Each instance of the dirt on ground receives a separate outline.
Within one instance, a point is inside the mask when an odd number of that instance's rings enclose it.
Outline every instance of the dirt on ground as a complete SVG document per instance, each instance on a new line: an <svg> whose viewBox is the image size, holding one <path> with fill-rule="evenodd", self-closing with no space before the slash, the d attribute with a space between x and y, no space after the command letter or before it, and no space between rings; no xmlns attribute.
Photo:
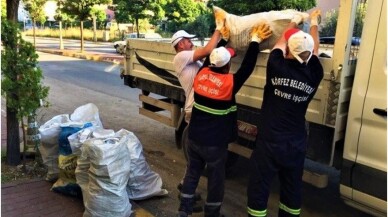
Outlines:
<svg viewBox="0 0 388 217"><path fill-rule="evenodd" d="M47 172L47 168L43 165L39 159L35 159L35 156L29 156L24 160L22 160L20 164L16 166L12 166L7 164L6 162L6 158L4 157L1 158L1 184L4 184L17 181L24 181L28 180L41 178L44 179L46 175Z"/></svg>

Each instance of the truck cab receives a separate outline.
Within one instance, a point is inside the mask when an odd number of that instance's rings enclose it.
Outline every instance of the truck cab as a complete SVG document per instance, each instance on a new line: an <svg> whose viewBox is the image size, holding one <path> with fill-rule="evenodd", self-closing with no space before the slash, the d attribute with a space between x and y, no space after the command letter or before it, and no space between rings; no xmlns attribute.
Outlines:
<svg viewBox="0 0 388 217"><path fill-rule="evenodd" d="M346 203L357 208L377 216L386 216L387 208L387 93L387 51L386 40L387 42L386 4L386 0L374 0L368 2L368 12L365 19L372 25L364 25L362 37L362 42L360 47L350 101L347 123L341 171L340 192ZM373 14L369 12L373 9Z"/></svg>

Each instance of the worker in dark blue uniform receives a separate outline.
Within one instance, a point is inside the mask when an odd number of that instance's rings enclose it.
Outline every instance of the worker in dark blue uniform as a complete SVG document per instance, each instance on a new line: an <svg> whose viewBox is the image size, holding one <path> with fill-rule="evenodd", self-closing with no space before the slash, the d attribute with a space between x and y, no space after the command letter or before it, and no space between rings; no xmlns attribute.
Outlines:
<svg viewBox="0 0 388 217"><path fill-rule="evenodd" d="M230 48L220 47L213 50L194 79L194 102L189 127L189 144L188 149L189 161L181 193L181 199L178 216L184 217L192 214L193 197L203 170L207 166L208 175L207 196L204 211L204 217L219 217L224 194L225 163L227 154L227 148L228 144L237 138L237 109L235 97L236 94L254 70L259 50L259 43L271 36L272 32L267 24L262 24L252 29L251 34L252 38L241 66L234 75L230 73L230 60L235 54L234 50Z"/></svg>
<svg viewBox="0 0 388 217"><path fill-rule="evenodd" d="M272 180L277 173L280 181L280 199L278 216L299 216L301 211L302 176L306 151L306 140L305 117L308 105L316 92L323 77L323 68L317 56L319 45L318 26L319 9L311 13L310 34L303 32L295 27L302 21L302 17L295 17L285 30L282 36L275 45L269 56L267 65L266 82L260 120L256 142L256 147L251 156L251 173L248 188L248 216L263 217L267 215L267 204Z"/></svg>

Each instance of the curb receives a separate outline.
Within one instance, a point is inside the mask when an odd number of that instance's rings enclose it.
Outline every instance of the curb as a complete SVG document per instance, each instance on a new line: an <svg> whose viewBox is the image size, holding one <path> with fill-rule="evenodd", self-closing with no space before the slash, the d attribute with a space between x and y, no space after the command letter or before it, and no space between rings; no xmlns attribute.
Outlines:
<svg viewBox="0 0 388 217"><path fill-rule="evenodd" d="M36 51L47 53L77 58L95 61L104 62L108 62L117 64L124 65L124 56L111 55L107 54L99 53L92 53L84 52L82 53L77 51L67 50L63 50L43 49L37 48Z"/></svg>

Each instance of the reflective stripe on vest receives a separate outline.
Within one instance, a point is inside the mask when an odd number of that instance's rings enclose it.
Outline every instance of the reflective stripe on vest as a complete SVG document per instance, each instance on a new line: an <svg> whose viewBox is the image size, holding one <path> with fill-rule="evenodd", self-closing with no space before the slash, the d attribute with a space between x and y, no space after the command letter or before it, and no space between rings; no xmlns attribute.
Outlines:
<svg viewBox="0 0 388 217"><path fill-rule="evenodd" d="M237 111L237 107L236 105L232 106L229 108L224 110L214 109L204 106L194 102L194 107L204 112L216 115L226 115L230 113L230 112L234 112Z"/></svg>
<svg viewBox="0 0 388 217"><path fill-rule="evenodd" d="M222 100L228 101L232 99L233 89L233 75L228 73L229 74L221 74L211 71L209 67L205 67L195 77L193 86L196 93L211 99Z"/></svg>
<svg viewBox="0 0 388 217"><path fill-rule="evenodd" d="M292 214L293 215L300 215L301 210L300 208L298 209L292 209L281 203L279 203L279 209L281 209L288 213Z"/></svg>
<svg viewBox="0 0 388 217"><path fill-rule="evenodd" d="M263 210L255 210L248 207L247 206L247 211L249 215L257 217L265 217L267 214L267 209Z"/></svg>

